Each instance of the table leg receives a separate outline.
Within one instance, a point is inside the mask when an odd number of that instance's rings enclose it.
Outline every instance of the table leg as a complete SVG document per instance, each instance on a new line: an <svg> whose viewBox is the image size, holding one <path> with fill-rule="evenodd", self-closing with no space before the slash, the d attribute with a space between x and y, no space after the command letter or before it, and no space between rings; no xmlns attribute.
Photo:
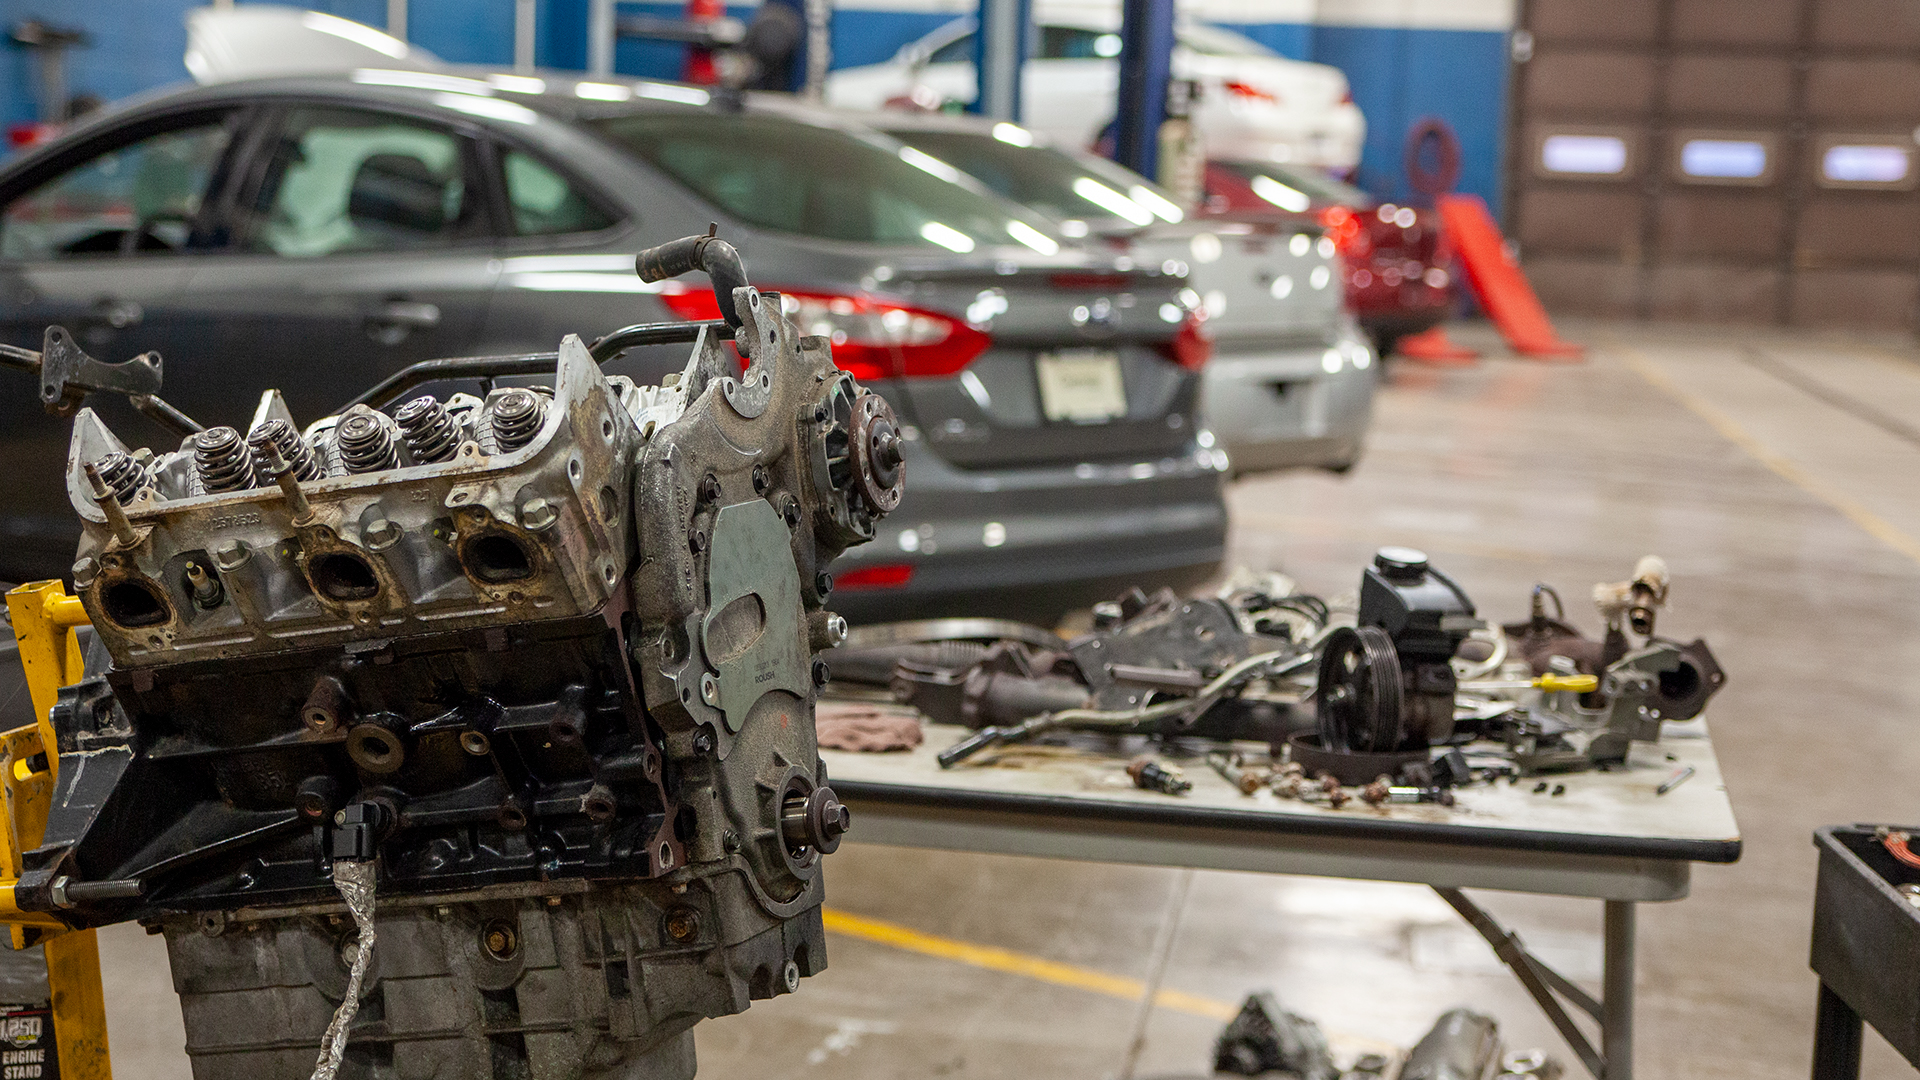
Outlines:
<svg viewBox="0 0 1920 1080"><path fill-rule="evenodd" d="M1602 1041L1602 1055L1605 1065L1604 1080L1633 1080L1633 1022L1635 966L1636 910L1634 902L1605 900Z"/></svg>
<svg viewBox="0 0 1920 1080"><path fill-rule="evenodd" d="M1814 1052L1811 1076L1813 1080L1857 1080L1860 1074L1863 1032L1863 1021L1857 1012L1823 982L1819 988Z"/></svg>

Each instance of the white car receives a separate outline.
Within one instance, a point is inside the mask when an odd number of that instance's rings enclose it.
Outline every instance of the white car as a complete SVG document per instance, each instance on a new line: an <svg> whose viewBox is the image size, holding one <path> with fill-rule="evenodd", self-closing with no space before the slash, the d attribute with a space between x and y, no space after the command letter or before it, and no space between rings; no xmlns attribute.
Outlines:
<svg viewBox="0 0 1920 1080"><path fill-rule="evenodd" d="M1222 160L1285 162L1343 172L1357 165L1366 128L1343 73L1331 66L1288 59L1240 34L1192 21L1178 25L1171 67L1175 79L1196 81L1201 99L1193 120L1208 158ZM1065 146L1092 146L1115 117L1120 45L1118 13L1083 9L1051 10L1041 4L1036 11L1036 50L1023 72L1022 122ZM825 86L828 104L851 109L938 108L948 101L971 102L978 92L973 60L975 21L962 17L905 46L887 63L844 69L830 75Z"/></svg>

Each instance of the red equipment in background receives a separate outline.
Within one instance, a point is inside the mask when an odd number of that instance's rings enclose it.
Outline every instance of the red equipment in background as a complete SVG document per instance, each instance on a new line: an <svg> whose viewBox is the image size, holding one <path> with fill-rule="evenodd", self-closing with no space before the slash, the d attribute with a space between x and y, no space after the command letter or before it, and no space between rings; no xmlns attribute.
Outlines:
<svg viewBox="0 0 1920 1080"><path fill-rule="evenodd" d="M1560 340L1505 242L1484 201L1475 196L1452 194L1460 174L1461 154L1457 136L1445 121L1429 116L1416 123L1407 136L1405 166L1410 187L1433 200L1445 231L1459 255L1474 296L1517 353L1538 358L1579 357L1584 348ZM1402 342L1403 352L1410 345L1440 353L1465 350L1443 339Z"/></svg>
<svg viewBox="0 0 1920 1080"><path fill-rule="evenodd" d="M713 85L719 82L719 73L716 63L713 49L689 43L683 70L683 81L697 85ZM682 13L685 20L695 24L710 23L725 17L724 0L688 0Z"/></svg>

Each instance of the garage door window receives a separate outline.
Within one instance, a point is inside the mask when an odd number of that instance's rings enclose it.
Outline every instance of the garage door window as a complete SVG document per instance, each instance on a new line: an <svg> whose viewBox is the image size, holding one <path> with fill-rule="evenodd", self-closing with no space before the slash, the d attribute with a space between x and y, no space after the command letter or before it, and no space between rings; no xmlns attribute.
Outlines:
<svg viewBox="0 0 1920 1080"><path fill-rule="evenodd" d="M289 118L255 203L256 215L246 244L253 250L289 257L313 257L346 252L403 250L446 246L484 232L479 203L469 182L463 140L451 131L405 119L354 110L296 110Z"/></svg>
<svg viewBox="0 0 1920 1080"><path fill-rule="evenodd" d="M1915 186L1914 145L1911 139L1881 138L1854 136L1827 136L1820 139L1817 179L1822 188L1909 190Z"/></svg>
<svg viewBox="0 0 1920 1080"><path fill-rule="evenodd" d="M1591 177L1617 177L1627 173L1629 159L1627 143L1621 137L1605 135L1555 134L1547 136L1541 143L1540 167L1546 174Z"/></svg>
<svg viewBox="0 0 1920 1080"><path fill-rule="evenodd" d="M229 141L228 129L221 124L212 123L155 135L101 154L61 174L11 202L0 216L0 258L39 259L176 251L186 248L212 174Z"/></svg>

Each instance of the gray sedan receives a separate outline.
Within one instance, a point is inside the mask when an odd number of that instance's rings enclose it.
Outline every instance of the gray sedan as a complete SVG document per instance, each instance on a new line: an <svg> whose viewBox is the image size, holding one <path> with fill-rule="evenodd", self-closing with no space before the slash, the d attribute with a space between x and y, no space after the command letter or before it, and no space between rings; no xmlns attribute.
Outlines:
<svg viewBox="0 0 1920 1080"><path fill-rule="evenodd" d="M1002 194L1050 216L1068 235L1085 236L1146 262L1190 264L1191 301L1206 310L1215 353L1203 371L1203 416L1240 473L1291 466L1318 466L1344 472L1359 458L1370 421L1375 383L1372 349L1343 303L1343 279L1332 242L1308 221L1190 220L1166 193L1138 175L1096 155L1060 149L1023 127L972 117L894 112L863 114L861 118L921 151L959 167Z"/></svg>
<svg viewBox="0 0 1920 1080"><path fill-rule="evenodd" d="M909 493L883 541L840 568L836 606L855 617L908 616L946 608L1058 611L1127 580L1184 582L1208 575L1222 556L1221 455L1197 424L1198 368L1206 358L1177 268L1073 246L1043 217L1001 200L939 160L829 115L774 100L710 99L706 91L672 84L361 69L346 76L254 81L163 93L95 120L0 170L0 341L36 346L47 324L67 324L91 353L114 360L153 348L167 355L167 397L206 423L244 423L260 388L281 387L297 417L314 419L405 363L435 356L551 350L565 332L593 335L630 322L703 316L712 295L699 285L643 285L631 272L631 252L716 222L806 331L831 337L838 360L888 397L908 426ZM71 556L72 516L58 494L66 426L39 414L28 380L0 384L0 465L11 478L0 514L0 577L55 575ZM651 381L681 365L678 350L636 351L608 367ZM141 422L106 403L115 428L138 432Z"/></svg>

